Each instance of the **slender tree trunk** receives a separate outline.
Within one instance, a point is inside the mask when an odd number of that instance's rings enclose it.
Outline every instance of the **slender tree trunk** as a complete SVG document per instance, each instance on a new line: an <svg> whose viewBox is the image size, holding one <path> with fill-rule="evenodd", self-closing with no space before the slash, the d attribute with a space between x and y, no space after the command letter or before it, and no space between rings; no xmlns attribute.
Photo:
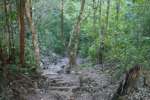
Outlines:
<svg viewBox="0 0 150 100"><path fill-rule="evenodd" d="M9 58L8 56L9 60L9 63L12 63L12 61L15 61L14 55L15 57L14 52L15 51L14 48L13 35L12 21L12 16L11 11L12 13L12 7L11 0L6 0L7 4L6 11L7 11L6 18L7 22L6 20L7 25L6 23L7 27L8 36L9 46Z"/></svg>
<svg viewBox="0 0 150 100"><path fill-rule="evenodd" d="M96 2L97 1L93 0L93 32L96 33L96 10L97 12Z"/></svg>
<svg viewBox="0 0 150 100"><path fill-rule="evenodd" d="M68 47L68 51L69 61L69 66L71 67L75 65L76 65L76 59L79 42L80 36L80 26L81 22L84 9L85 1L86 0L81 0L81 6L79 15L77 19L77 22L75 24L71 33L70 39Z"/></svg>
<svg viewBox="0 0 150 100"><path fill-rule="evenodd" d="M64 0L61 0L61 17L60 15L61 19L61 36L62 42L65 48L66 46L66 44L64 34Z"/></svg>
<svg viewBox="0 0 150 100"><path fill-rule="evenodd" d="M105 32L106 35L108 27L109 22L109 18L110 6L110 0L107 0L107 8L106 15L106 19Z"/></svg>
<svg viewBox="0 0 150 100"><path fill-rule="evenodd" d="M11 31L10 36L10 41L11 39L10 43L11 42L10 46L11 44L11 49L10 47L11 51L10 59L14 64L16 60L15 61L16 57L16 54L15 56L16 52L15 45L15 40L14 35L16 31L15 32L13 21L17 21L17 19L14 20L12 16L14 15L10 14L9 18L10 16L9 20L10 26L10 33ZM13 5L10 5L10 12L14 11L13 10ZM10 1L12 0L8 0ZM15 6L16 6L16 5L15 4Z"/></svg>
<svg viewBox="0 0 150 100"><path fill-rule="evenodd" d="M5 14L5 25L6 39L7 43L6 44L8 47L9 51L7 50L5 51L8 51L8 55L10 59L11 51L11 44L10 33L11 35L10 26L10 17L9 19L10 15L9 17L10 10L9 6L10 7L9 1L8 0L4 0L4 4Z"/></svg>
<svg viewBox="0 0 150 100"><path fill-rule="evenodd" d="M118 27L119 22L119 18L120 8L120 0L116 0L116 29L118 32L119 25Z"/></svg>
<svg viewBox="0 0 150 100"><path fill-rule="evenodd" d="M110 0L107 0L107 4L106 15L105 25L103 24L101 20L100 21L100 25L101 29L100 27L101 30L99 35L100 37L100 44L98 52L99 53L98 58L98 60L99 58L98 63L103 65L104 61L104 54L105 44L104 46L105 41L105 37L107 33L109 19L109 15L110 5ZM102 1L100 0L100 11L99 12L101 17L102 9L101 10L102 6L101 8L102 5Z"/></svg>
<svg viewBox="0 0 150 100"><path fill-rule="evenodd" d="M19 24L20 38L20 64L23 65L25 61L24 62L25 52L25 24L24 20L25 12L25 0L19 0L18 15L19 13Z"/></svg>
<svg viewBox="0 0 150 100"><path fill-rule="evenodd" d="M103 62L103 56L102 49L103 39L103 35L104 31L103 33L104 27L103 29L101 21L102 15L101 17L102 13L102 2L103 1L99 0L99 30L100 28L99 35L99 39L100 43L99 41L99 47L97 53L98 53L97 56L97 62L98 64L102 64Z"/></svg>
<svg viewBox="0 0 150 100"><path fill-rule="evenodd" d="M102 33L101 33L103 38L102 41L101 48L104 53L105 48L105 44L103 43L105 43L105 39L108 31L109 22L109 18L110 8L110 0L107 0L107 4L106 15L105 27L103 28L102 29ZM103 59L104 61L104 57L103 55Z"/></svg>
<svg viewBox="0 0 150 100"><path fill-rule="evenodd" d="M116 33L114 37L115 37L114 46L115 47L114 50L116 53L116 46L117 40L117 36L119 29L119 19L120 7L120 0L116 0Z"/></svg>
<svg viewBox="0 0 150 100"><path fill-rule="evenodd" d="M116 21L118 22L119 18L120 6L120 1L118 0L116 0ZM117 24L118 24L119 23L117 23Z"/></svg>
<svg viewBox="0 0 150 100"><path fill-rule="evenodd" d="M31 10L32 10L31 0L26 0L26 16L28 20L29 25L32 33L32 42L34 50L36 63L39 67L40 63L40 51L39 47L38 38L35 28L34 24L32 20L32 14L31 16L32 12Z"/></svg>

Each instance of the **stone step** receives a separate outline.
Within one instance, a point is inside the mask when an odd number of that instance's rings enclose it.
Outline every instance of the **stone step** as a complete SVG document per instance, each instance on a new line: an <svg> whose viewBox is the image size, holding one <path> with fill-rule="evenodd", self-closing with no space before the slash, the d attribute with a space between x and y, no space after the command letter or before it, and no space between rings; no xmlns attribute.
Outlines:
<svg viewBox="0 0 150 100"><path fill-rule="evenodd" d="M71 87L69 86L78 86L76 84L72 83L50 83L50 86L57 86L58 87L67 86Z"/></svg>
<svg viewBox="0 0 150 100"><path fill-rule="evenodd" d="M49 87L49 90L54 91L66 91L64 92L73 91L71 90L77 88L77 86L75 86L67 87L63 86L65 87Z"/></svg>

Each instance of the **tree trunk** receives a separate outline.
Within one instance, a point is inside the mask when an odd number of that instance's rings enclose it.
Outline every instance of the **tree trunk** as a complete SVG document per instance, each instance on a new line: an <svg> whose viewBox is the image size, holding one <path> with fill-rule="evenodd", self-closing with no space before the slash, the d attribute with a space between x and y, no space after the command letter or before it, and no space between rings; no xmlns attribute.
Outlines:
<svg viewBox="0 0 150 100"><path fill-rule="evenodd" d="M79 15L77 19L77 21L74 26L72 31L71 32L70 41L69 42L68 49L69 63L70 68L71 67L75 65L76 65L76 59L79 42L80 36L80 26L81 22L84 9L85 1L86 0L81 0L81 6Z"/></svg>
<svg viewBox="0 0 150 100"><path fill-rule="evenodd" d="M66 47L66 44L64 34L64 0L61 0L61 17L60 15L61 19L61 37L63 46Z"/></svg>
<svg viewBox="0 0 150 100"><path fill-rule="evenodd" d="M19 5L18 10L19 18L18 16L19 20L19 25L20 39L20 64L23 65L25 61L24 62L25 52L25 24L24 20L25 10L25 0L19 0Z"/></svg>
<svg viewBox="0 0 150 100"><path fill-rule="evenodd" d="M116 33L114 37L115 39L114 43L113 43L115 48L114 49L115 53L117 50L116 49L117 37L118 39L117 35L119 31L119 20L120 6L120 0L116 0Z"/></svg>
<svg viewBox="0 0 150 100"><path fill-rule="evenodd" d="M31 0L26 0L26 16L28 20L29 25L32 33L32 42L34 50L36 63L39 67L40 63L40 51L38 42L38 38L35 28L34 24L32 20L32 14L31 16L32 12L31 10L32 10Z"/></svg>
<svg viewBox="0 0 150 100"><path fill-rule="evenodd" d="M139 79L141 75L141 70L142 72L141 67L140 65L135 65L134 67L129 70L126 74L124 79L120 82L119 87L118 87L116 92L114 94L111 100L125 100L127 99L122 99L120 98L124 98L126 94L127 95L131 95L135 90L136 88L137 90L137 84L136 84Z"/></svg>
<svg viewBox="0 0 150 100"><path fill-rule="evenodd" d="M96 10L97 12L96 2L97 1L93 0L93 32L96 33Z"/></svg>
<svg viewBox="0 0 150 100"><path fill-rule="evenodd" d="M109 22L109 18L110 6L110 0L107 0L107 8L106 15L106 19L105 32L106 35L108 27Z"/></svg>
<svg viewBox="0 0 150 100"><path fill-rule="evenodd" d="M103 53L102 50L103 52L102 48L103 40L103 35L104 31L103 33L104 29L102 26L102 22L101 24L102 15L101 17L102 13L102 2L103 1L99 0L99 18L100 16L99 21L99 30L100 28L99 35L99 42L100 40L99 45L97 52L97 63L99 64L103 64Z"/></svg>
<svg viewBox="0 0 150 100"><path fill-rule="evenodd" d="M102 22L100 18L99 22L100 24L101 29L100 27L101 30L99 34L100 41L99 45L100 43L98 50L98 62L99 64L103 64L104 62L104 54L105 44L104 46L105 41L105 37L107 33L108 24L109 20L109 16L110 4L110 0L107 0L107 4L106 15L105 26ZM100 7L99 14L100 12L100 17L101 19L102 7L102 1L101 0L99 1L100 3Z"/></svg>
<svg viewBox="0 0 150 100"><path fill-rule="evenodd" d="M11 35L10 22L10 15L9 17L10 9L10 5L8 0L4 0L4 4L5 14L5 28L6 36L6 40L4 40L8 42L6 42L6 46L8 46L8 50L7 49L6 47L6 51L8 51L8 56L9 59L11 55L11 40L10 35L11 37L10 33Z"/></svg>
<svg viewBox="0 0 150 100"><path fill-rule="evenodd" d="M117 24L119 19L120 6L120 1L118 0L116 0L116 18Z"/></svg>

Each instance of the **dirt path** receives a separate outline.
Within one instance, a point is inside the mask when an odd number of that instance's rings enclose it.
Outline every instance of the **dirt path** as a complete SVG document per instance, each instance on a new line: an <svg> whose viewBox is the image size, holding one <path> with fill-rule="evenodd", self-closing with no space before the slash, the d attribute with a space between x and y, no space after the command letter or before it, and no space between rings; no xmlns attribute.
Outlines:
<svg viewBox="0 0 150 100"><path fill-rule="evenodd" d="M43 60L45 61L43 65L43 76L47 78L45 79L47 80L41 81L40 85L41 84L40 88L36 90L36 93L29 96L28 95L28 100L100 100L99 98L101 98L101 100L108 100L111 96L112 92L113 92L111 88L116 88L116 86L114 84L112 87L111 82L111 78L109 74L107 73L102 72L100 69L98 70L95 68L86 68L78 70L77 73L67 74L63 73L64 68L65 67L63 66L68 64L68 59L65 57L60 59L54 63L48 63L48 59L46 58ZM83 62L83 60L78 58L77 62L79 63L77 64L82 64ZM61 71L62 71L62 73L58 73Z"/></svg>
<svg viewBox="0 0 150 100"><path fill-rule="evenodd" d="M90 67L86 68L87 67L80 69L80 67L77 71L77 73L67 74L63 73L64 67L62 67L68 63L68 59L66 57L62 58L53 63L54 62L50 63L49 64L48 59L43 60L45 61L43 65L43 74L42 74L45 78L46 79L41 79L35 93L33 93L28 96L27 95L27 100L110 100L112 96L116 90L118 86L118 81L114 81L112 76L111 73L112 68L108 68L111 66L105 66L105 68L102 72L102 68L97 66ZM132 97L135 97L128 100L150 100L148 97L150 97L150 95L148 95L144 98L146 99L141 99L137 96L136 95L141 95L141 93L137 92L139 93L135 93L135 96ZM82 64L82 59L78 59L78 64ZM148 93L150 93L150 91L144 90ZM58 73L61 71L62 71L62 73Z"/></svg>

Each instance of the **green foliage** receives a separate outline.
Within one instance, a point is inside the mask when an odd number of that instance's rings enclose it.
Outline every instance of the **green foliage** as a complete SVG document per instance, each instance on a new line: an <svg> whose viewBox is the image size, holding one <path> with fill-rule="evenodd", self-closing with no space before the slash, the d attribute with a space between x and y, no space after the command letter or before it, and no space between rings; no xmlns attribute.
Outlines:
<svg viewBox="0 0 150 100"><path fill-rule="evenodd" d="M31 45L32 41L27 39L26 42L25 54L25 58L26 64L35 64L35 60L34 55L33 47L32 43Z"/></svg>
<svg viewBox="0 0 150 100"><path fill-rule="evenodd" d="M89 56L92 58L96 58L96 45L92 45L89 49Z"/></svg>
<svg viewBox="0 0 150 100"><path fill-rule="evenodd" d="M37 3L34 4L34 6L36 9L34 13L35 16L41 16L41 19L38 19L39 21L36 26L37 26L37 28L40 40L40 47L42 50L43 51L51 49L51 51L52 51L59 54L63 54L65 52L66 48L64 47L64 43L62 41L61 33L61 29L60 22L61 24L60 17L61 12L57 5L57 4L61 2L53 1L43 1L45 2L41 2L41 4ZM64 12L64 39L66 43L68 43L70 35L70 31L72 30L73 23L72 19L73 21L75 15L71 15L74 14L74 10L73 12L74 6L75 4L71 2L66 2L65 6L66 5L69 4L69 6L65 7ZM50 5L47 5L47 2L53 2L53 7L50 7ZM46 16L45 13L46 12L49 12ZM43 9L43 5L46 7ZM42 10L46 11L44 13ZM36 17L33 18L36 20ZM40 13L39 10L39 8L40 9Z"/></svg>
<svg viewBox="0 0 150 100"><path fill-rule="evenodd" d="M149 54L149 45L150 41L149 37L150 27L149 29L150 23L149 25L150 16L149 18L150 13L149 10L145 10L150 8L150 7L146 6L143 6L149 1L145 0L135 0L131 1L127 0L119 0L120 6L118 16L118 21L116 18L117 15L116 10L116 1L112 0L111 3L110 7L110 11L108 23L108 28L104 34L104 50L103 54L105 63L114 62L118 63L119 68L123 70L126 70L134 65L134 64L139 63L145 66L149 65L148 59L150 59ZM83 57L90 57L95 62L97 58L97 53L98 49L100 46L101 36L99 36L101 33L101 26L106 24L105 23L106 18L106 14L107 8L106 10L107 2L105 1L103 2L101 12L102 10L102 15L100 18L99 11L99 6L100 6L96 0L96 2L98 7L96 13L96 22L95 24L96 30L93 30L93 19L94 21L93 14L93 6L92 2L87 0L86 4L86 8L84 12L83 20L81 24L80 35L79 55ZM39 34L40 39L41 49L47 48L57 53L63 54L66 50L63 45L61 40L60 31L60 11L58 7L54 4L61 3L59 2L53 2L54 5L51 9L48 9L49 5L48 5L42 9L42 10L47 11L49 10L51 12L49 14L45 16L45 13L41 18L42 20L37 23L37 27ZM74 24L79 11L80 6L79 8L80 1L68 0L64 2L64 28L65 40L67 44L69 41L70 34L69 34ZM43 4L35 3L35 7L37 7L37 14L35 10L35 15L40 15L38 11L40 11L44 3L43 1ZM100 21L101 18L101 23Z"/></svg>
<svg viewBox="0 0 150 100"><path fill-rule="evenodd" d="M79 56L83 57L87 57L91 58L95 63L96 59L97 61L98 49L101 45L102 37L104 41L104 50L103 54L104 58L104 63L108 63L112 62L117 63L118 68L121 73L133 66L135 64L141 64L145 67L149 67L150 63L149 61L150 57L150 14L150 0L117 0L120 4L118 16L116 10L116 0L112 0L111 0L110 11L107 30L106 28L103 36L101 36L102 27L103 25L105 29L106 22L107 16L106 18L107 6L107 0L103 0L101 7L101 17L100 14L100 3L96 0L96 6L97 6L95 19L97 19L94 24L94 13L93 5L91 0L86 0L86 4L83 16L82 15L83 20L81 21L80 36L80 40L78 52ZM33 20L35 23L38 36L41 53L45 53L47 51L52 51L59 54L63 54L66 53L67 49L62 41L61 32L61 16L60 3L61 0L33 0ZM76 21L80 8L80 0L64 0L64 41L68 44L70 36L70 33ZM15 0L10 3L12 3L12 9L9 14L9 19L13 37L11 41L15 49L15 60L14 65L19 62L19 37L17 16ZM0 48L3 48L6 54L8 56L10 52L10 48L8 45L8 34L6 31L6 17L5 12L2 6L3 2L0 1L0 43ZM27 26L26 31L25 62L28 64L35 64L33 47L32 44L32 38L31 33ZM22 69L22 72L30 72L35 69L35 66L29 67ZM12 66L12 70L15 70L16 66ZM94 30L94 25L95 23L95 30Z"/></svg>

